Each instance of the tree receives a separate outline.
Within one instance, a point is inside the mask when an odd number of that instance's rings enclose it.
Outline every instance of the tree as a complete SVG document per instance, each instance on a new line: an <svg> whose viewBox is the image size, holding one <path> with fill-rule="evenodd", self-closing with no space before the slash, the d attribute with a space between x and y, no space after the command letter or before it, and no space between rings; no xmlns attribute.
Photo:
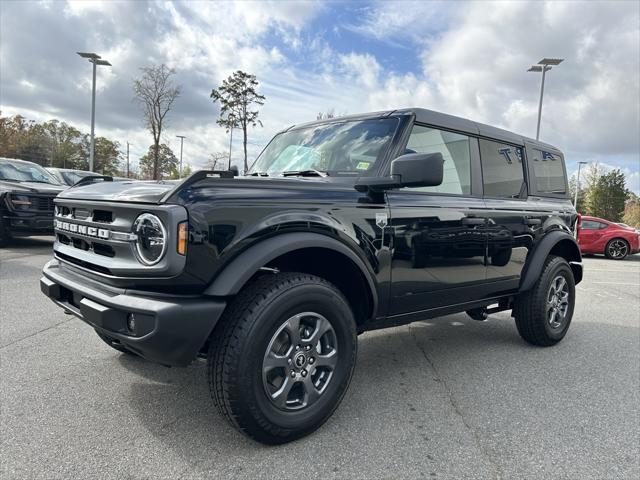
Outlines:
<svg viewBox="0 0 640 480"><path fill-rule="evenodd" d="M110 175L112 176L119 175L120 171L120 157L121 155L119 142L112 141L104 137L95 137L94 162L94 170L104 175Z"/></svg>
<svg viewBox="0 0 640 480"><path fill-rule="evenodd" d="M587 190L581 184L579 191L578 190L577 202L575 206L576 210L580 213L586 212L586 204ZM570 196L572 200L577 197L575 197L577 182L575 176L570 178L569 185Z"/></svg>
<svg viewBox="0 0 640 480"><path fill-rule="evenodd" d="M632 227L636 228L640 228L640 201L636 199L631 199L626 202L625 207L623 218L623 222Z"/></svg>
<svg viewBox="0 0 640 480"><path fill-rule="evenodd" d="M165 144L160 144L157 148L153 143L149 148L147 154L141 157L139 161L140 172L143 177L149 179L149 178L157 180L162 179L163 175L169 176L173 171L177 171L178 167L179 161L171 149ZM158 154L156 159L156 153Z"/></svg>
<svg viewBox="0 0 640 480"><path fill-rule="evenodd" d="M319 120L330 119L335 118L335 110L336 109L332 108L324 112L319 112L317 115L316 119Z"/></svg>
<svg viewBox="0 0 640 480"><path fill-rule="evenodd" d="M254 105L263 105L266 98L262 95L258 94L256 90L259 84L255 76L238 70L225 80L219 88L211 91L210 98L220 103L220 113L217 123L228 130L237 127L241 127L243 132L244 162L244 172L248 172L247 151L247 131L249 126L263 125L258 118L259 110L252 110Z"/></svg>
<svg viewBox="0 0 640 480"><path fill-rule="evenodd" d="M627 192L625 184L625 175L618 168L600 176L595 183L595 185L589 189L587 202L588 206L587 211L589 215L607 219L614 222L620 222L625 209L625 201L627 198Z"/></svg>
<svg viewBox="0 0 640 480"><path fill-rule="evenodd" d="M176 71L163 64L161 65L141 68L142 76L134 81L133 87L136 98L143 108L145 123L153 137L153 149L152 153L153 165L153 179L158 179L162 172L161 167L160 141L166 117L176 99L181 94L181 86L174 85L172 78Z"/></svg>
<svg viewBox="0 0 640 480"><path fill-rule="evenodd" d="M207 168L211 170L224 170L228 161L229 155L227 152L214 152L209 155L209 160Z"/></svg>

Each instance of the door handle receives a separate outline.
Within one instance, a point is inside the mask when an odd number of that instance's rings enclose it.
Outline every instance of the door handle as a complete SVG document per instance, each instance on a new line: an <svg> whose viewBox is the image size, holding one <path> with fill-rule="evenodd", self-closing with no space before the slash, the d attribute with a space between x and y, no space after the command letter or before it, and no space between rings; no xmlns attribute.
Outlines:
<svg viewBox="0 0 640 480"><path fill-rule="evenodd" d="M541 224L541 220L538 218L525 218L522 222L526 225L539 225Z"/></svg>
<svg viewBox="0 0 640 480"><path fill-rule="evenodd" d="M484 218L472 217L464 217L461 221L462 225L470 225L468 226L475 225L482 225L486 222Z"/></svg>

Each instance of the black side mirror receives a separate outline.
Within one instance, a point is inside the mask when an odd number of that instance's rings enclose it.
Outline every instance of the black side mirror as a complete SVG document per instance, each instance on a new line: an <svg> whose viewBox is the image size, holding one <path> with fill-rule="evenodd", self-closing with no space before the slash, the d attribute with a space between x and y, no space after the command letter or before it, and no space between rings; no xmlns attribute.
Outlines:
<svg viewBox="0 0 640 480"><path fill-rule="evenodd" d="M411 153L400 156L391 162L391 176L383 178L364 177L359 179L355 187L357 191L384 190L405 187L436 186L441 184L443 180L443 166L444 160L441 153L432 153L428 154L418 153Z"/></svg>
<svg viewBox="0 0 640 480"><path fill-rule="evenodd" d="M428 154L414 153L402 155L391 162L391 174L392 178L397 178L400 186L405 187L436 186L441 184L443 180L443 166L444 160L440 152Z"/></svg>

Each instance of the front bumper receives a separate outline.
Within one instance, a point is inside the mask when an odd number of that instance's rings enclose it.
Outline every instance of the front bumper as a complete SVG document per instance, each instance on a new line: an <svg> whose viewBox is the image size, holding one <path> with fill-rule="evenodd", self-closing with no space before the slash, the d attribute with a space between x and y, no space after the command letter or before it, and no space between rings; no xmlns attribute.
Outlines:
<svg viewBox="0 0 640 480"><path fill-rule="evenodd" d="M196 357L216 325L226 306L226 302L211 297L175 296L151 294L143 295L104 285L79 274L55 259L45 265L40 283L42 292L60 306L81 319L100 332L116 339L126 348L146 359L169 366L186 366ZM131 314L135 320L135 327L132 332L127 325Z"/></svg>
<svg viewBox="0 0 640 480"><path fill-rule="evenodd" d="M9 231L14 236L43 235L48 235L53 234L53 215L24 216L20 215L8 215L6 214L2 216L2 221L5 229Z"/></svg>

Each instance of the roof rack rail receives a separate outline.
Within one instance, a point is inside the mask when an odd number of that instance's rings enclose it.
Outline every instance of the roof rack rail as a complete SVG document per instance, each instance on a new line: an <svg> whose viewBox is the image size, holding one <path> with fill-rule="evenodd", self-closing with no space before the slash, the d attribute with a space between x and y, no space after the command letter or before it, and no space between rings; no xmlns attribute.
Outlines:
<svg viewBox="0 0 640 480"><path fill-rule="evenodd" d="M105 181L111 182L113 181L113 177L112 176L100 175L91 175L81 178L77 183L73 184L71 188L83 185L94 183L94 181L100 180Z"/></svg>

